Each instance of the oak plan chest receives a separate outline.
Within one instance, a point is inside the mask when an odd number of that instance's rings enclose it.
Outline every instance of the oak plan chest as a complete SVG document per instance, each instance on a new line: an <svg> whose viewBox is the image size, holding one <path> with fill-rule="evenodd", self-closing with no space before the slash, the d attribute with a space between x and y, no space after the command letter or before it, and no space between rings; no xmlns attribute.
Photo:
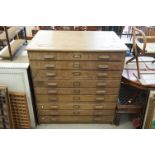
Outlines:
<svg viewBox="0 0 155 155"><path fill-rule="evenodd" d="M28 46L28 52L34 88L38 120L39 123L112 123L114 117L120 84L125 55L127 48L121 41L117 35L113 32L99 31L55 31L43 30L38 32Z"/></svg>

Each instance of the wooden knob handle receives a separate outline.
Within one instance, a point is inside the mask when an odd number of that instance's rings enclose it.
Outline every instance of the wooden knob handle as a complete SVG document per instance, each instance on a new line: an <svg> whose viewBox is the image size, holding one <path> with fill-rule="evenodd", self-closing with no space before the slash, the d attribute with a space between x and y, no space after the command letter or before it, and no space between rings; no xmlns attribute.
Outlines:
<svg viewBox="0 0 155 155"><path fill-rule="evenodd" d="M99 59L105 60L106 58L106 60L111 58L109 57L111 56L106 55L102 55L97 58Z"/></svg>

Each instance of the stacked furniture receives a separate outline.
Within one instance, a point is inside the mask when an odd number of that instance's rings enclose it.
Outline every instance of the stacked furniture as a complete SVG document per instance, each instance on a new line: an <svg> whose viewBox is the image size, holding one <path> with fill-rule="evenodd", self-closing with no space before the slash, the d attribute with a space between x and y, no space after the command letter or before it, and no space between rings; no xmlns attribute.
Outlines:
<svg viewBox="0 0 155 155"><path fill-rule="evenodd" d="M26 36L26 31L25 27L19 26L5 27L4 25L3 29L4 29L0 34L0 43L1 47L3 47L0 51L0 57L4 59L10 59L12 60L14 55L15 55L17 51L25 42L26 41L27 43ZM24 40L23 38L19 36L21 32L24 34Z"/></svg>
<svg viewBox="0 0 155 155"><path fill-rule="evenodd" d="M31 81L29 67L29 63L27 53L27 51L23 51L18 53L14 59L14 61L5 60L1 60L0 63L0 85L4 85L7 86L9 93L8 91L9 96L10 104L12 111L12 116L14 124L14 128L35 128L35 118L33 108L33 103L32 96L33 94L31 90L30 83Z"/></svg>
<svg viewBox="0 0 155 155"><path fill-rule="evenodd" d="M28 46L28 54L29 58L35 94L36 104L39 123L113 123L116 105L118 100L118 95L120 84L125 55L126 47L114 32L84 31L49 31L41 30L36 35Z"/></svg>

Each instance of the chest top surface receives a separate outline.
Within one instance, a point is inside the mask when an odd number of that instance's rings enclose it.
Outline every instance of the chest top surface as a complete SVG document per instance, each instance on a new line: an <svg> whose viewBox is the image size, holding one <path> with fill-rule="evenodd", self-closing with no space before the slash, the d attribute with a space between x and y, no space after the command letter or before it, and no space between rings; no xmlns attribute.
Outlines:
<svg viewBox="0 0 155 155"><path fill-rule="evenodd" d="M59 51L84 51L82 52L91 51L96 51L100 52L105 51L126 51L128 48L126 46L114 32L110 31L56 31L44 30L40 30L32 40L29 45L28 44L27 50L34 51Z"/></svg>

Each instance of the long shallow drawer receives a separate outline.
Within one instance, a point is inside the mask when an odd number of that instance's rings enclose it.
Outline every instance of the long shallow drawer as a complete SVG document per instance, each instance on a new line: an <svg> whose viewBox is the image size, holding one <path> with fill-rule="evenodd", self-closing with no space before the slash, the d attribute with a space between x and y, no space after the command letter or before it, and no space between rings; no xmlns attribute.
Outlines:
<svg viewBox="0 0 155 155"><path fill-rule="evenodd" d="M112 80L108 79L103 79L105 80L52 80L48 82L48 81L43 80L37 81L35 79L34 84L34 86L37 87L46 87L50 88L61 87L68 88L72 87L77 88L81 87L82 88L92 88L90 87L95 88L93 87L102 88L113 88L117 87L116 88L120 86L120 80L114 79L115 80L111 79Z"/></svg>
<svg viewBox="0 0 155 155"><path fill-rule="evenodd" d="M121 70L123 66L122 62L111 62L95 61L49 61L51 62L45 61L46 62L42 61L31 61L30 64L31 68L34 69L45 69L49 70L62 69L60 70L65 69L71 69L75 70L80 69L85 70L89 69L87 70Z"/></svg>
<svg viewBox="0 0 155 155"><path fill-rule="evenodd" d="M103 94L105 95L109 94L107 95L112 94L118 94L119 89L118 87L116 88L44 88L36 87L35 89L35 93L38 94L47 94L45 95L49 94L50 95L55 94L59 95L60 94L64 95L67 94L76 94L91 95L95 94L99 95Z"/></svg>
<svg viewBox="0 0 155 155"><path fill-rule="evenodd" d="M110 115L114 115L115 111L116 110L83 110L79 109L77 110L38 110L38 112L39 116L43 116L54 115L64 115L66 116L71 115L75 116L74 115L76 116L85 115L91 115L89 116L96 115L100 115L105 116Z"/></svg>
<svg viewBox="0 0 155 155"><path fill-rule="evenodd" d="M71 102L84 101L84 102L90 101L94 102L92 101L99 102L108 102L117 101L118 96L116 95L36 95L36 101L39 102Z"/></svg>
<svg viewBox="0 0 155 155"><path fill-rule="evenodd" d="M75 110L82 109L87 109L91 110L93 109L98 110L111 109L115 109L116 107L116 103L114 102L106 102L102 103L92 102L87 103L89 102L78 102L74 103L70 102L64 103L66 102L61 102L63 103L38 103L37 105L37 109L44 110L59 110L57 109L62 110L60 109L64 110L67 109L65 110L70 109L77 109Z"/></svg>
<svg viewBox="0 0 155 155"><path fill-rule="evenodd" d="M111 116L39 116L39 121L40 125L42 123L112 123L113 121L114 116L113 115Z"/></svg>
<svg viewBox="0 0 155 155"><path fill-rule="evenodd" d="M53 52L37 51L39 52L35 51L31 52L32 51L28 51L28 55L30 60L41 60L45 61L58 60L94 60L111 61L121 61L123 60L125 56L125 52L105 52L107 51L101 52L82 52L84 53L80 52L62 52L64 53L58 52Z"/></svg>
<svg viewBox="0 0 155 155"><path fill-rule="evenodd" d="M43 80L60 79L74 79L72 80L77 79L97 79L114 78L120 78L121 76L121 71L83 71L79 70L73 71L68 70L64 71L65 70L61 71L59 70L54 71L40 70L41 71L35 70L33 70L32 74L34 81Z"/></svg>

